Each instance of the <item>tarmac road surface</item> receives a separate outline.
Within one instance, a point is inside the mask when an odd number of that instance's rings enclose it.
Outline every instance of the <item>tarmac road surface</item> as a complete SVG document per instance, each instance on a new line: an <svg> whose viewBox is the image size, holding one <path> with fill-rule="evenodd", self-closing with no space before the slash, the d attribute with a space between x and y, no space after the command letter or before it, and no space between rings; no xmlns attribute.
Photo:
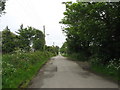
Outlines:
<svg viewBox="0 0 120 90"><path fill-rule="evenodd" d="M94 74L88 71L83 70L76 62L68 60L68 59L62 56L58 55L58 56L51 58L52 59L48 61L45 66L42 67L35 78L33 78L33 79L30 83L29 87L27 88L118 88L118 85L117 84L106 79L100 76Z"/></svg>

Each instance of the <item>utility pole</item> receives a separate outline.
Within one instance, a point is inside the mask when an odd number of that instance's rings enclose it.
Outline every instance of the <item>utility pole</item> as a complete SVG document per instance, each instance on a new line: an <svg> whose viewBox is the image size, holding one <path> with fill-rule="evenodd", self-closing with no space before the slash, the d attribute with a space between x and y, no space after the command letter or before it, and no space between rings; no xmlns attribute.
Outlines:
<svg viewBox="0 0 120 90"><path fill-rule="evenodd" d="M45 33L45 25L43 25L43 28L44 38L44 40L46 36ZM45 47L46 41L45 41L43 49L44 49L45 52Z"/></svg>

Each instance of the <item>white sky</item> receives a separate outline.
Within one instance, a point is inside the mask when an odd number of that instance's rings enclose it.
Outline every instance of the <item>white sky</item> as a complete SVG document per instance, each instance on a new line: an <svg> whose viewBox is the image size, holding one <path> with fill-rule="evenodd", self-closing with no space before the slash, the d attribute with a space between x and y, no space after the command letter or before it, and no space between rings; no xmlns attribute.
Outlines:
<svg viewBox="0 0 120 90"><path fill-rule="evenodd" d="M45 25L46 29L46 34L50 34L48 35L46 35L46 44L49 45L53 45L53 41L55 44L55 45L62 46L63 42L65 42L65 36L62 32L61 27L62 25L58 22L64 17L63 13L65 10L65 5L62 4L62 2L70 1L68 0L8 0L6 4L6 14L1 17L0 18L0 31L1 31L7 26L9 27L12 32L14 32L18 30L21 24L25 25L24 26L24 27L29 26L31 26L35 28L39 29L43 31L43 25ZM75 0L70 0L73 1L77 1Z"/></svg>

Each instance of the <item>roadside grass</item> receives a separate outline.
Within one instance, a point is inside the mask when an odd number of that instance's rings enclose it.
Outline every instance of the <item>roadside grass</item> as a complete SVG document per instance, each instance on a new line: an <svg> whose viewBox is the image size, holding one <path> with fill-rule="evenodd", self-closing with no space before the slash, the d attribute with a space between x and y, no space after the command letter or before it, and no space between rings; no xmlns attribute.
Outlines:
<svg viewBox="0 0 120 90"><path fill-rule="evenodd" d="M97 64L95 65L91 65L91 68L90 69L94 72L103 76L107 76L106 77L115 81L118 81L119 83L120 79L120 74L119 70L118 70L113 67L109 68L106 66L104 66L100 64L99 65Z"/></svg>
<svg viewBox="0 0 120 90"><path fill-rule="evenodd" d="M42 66L42 65L46 63L49 58L53 56L51 53L47 52L42 52L38 51L36 52L26 53L10 54L12 55L7 54L3 55L2 58L2 88L18 88L20 87L25 88L28 84L29 82Z"/></svg>
<svg viewBox="0 0 120 90"><path fill-rule="evenodd" d="M90 67L89 66L89 70L97 74L107 77L107 78L119 83L120 83L120 60L119 63L113 64L115 63L110 63L107 65L106 66L101 64L102 63L96 62L95 58L92 58L90 59L84 56L82 53L78 54L74 53L75 54L66 55L64 56L70 58L71 60L76 61L86 62L87 61L88 62ZM95 61L94 63L90 62L92 61L90 60ZM116 65L117 67L119 69L116 69Z"/></svg>
<svg viewBox="0 0 120 90"><path fill-rule="evenodd" d="M89 61L91 66L91 69L92 71L102 75L106 76L106 77L118 82L120 81L120 58L119 60L113 59L112 59L106 64L102 64L103 61L99 58L95 57L91 57Z"/></svg>

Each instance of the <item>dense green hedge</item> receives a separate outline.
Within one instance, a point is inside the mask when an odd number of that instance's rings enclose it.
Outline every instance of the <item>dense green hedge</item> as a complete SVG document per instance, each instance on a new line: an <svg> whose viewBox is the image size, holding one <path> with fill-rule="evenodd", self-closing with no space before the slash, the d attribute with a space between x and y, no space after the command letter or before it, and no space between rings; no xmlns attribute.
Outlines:
<svg viewBox="0 0 120 90"><path fill-rule="evenodd" d="M19 86L25 87L26 85L32 78L37 72L44 63L52 56L54 56L51 53L47 52L38 52L40 51L36 52L27 53L11 54L13 55L6 54L2 56L2 88L16 88L21 87Z"/></svg>

